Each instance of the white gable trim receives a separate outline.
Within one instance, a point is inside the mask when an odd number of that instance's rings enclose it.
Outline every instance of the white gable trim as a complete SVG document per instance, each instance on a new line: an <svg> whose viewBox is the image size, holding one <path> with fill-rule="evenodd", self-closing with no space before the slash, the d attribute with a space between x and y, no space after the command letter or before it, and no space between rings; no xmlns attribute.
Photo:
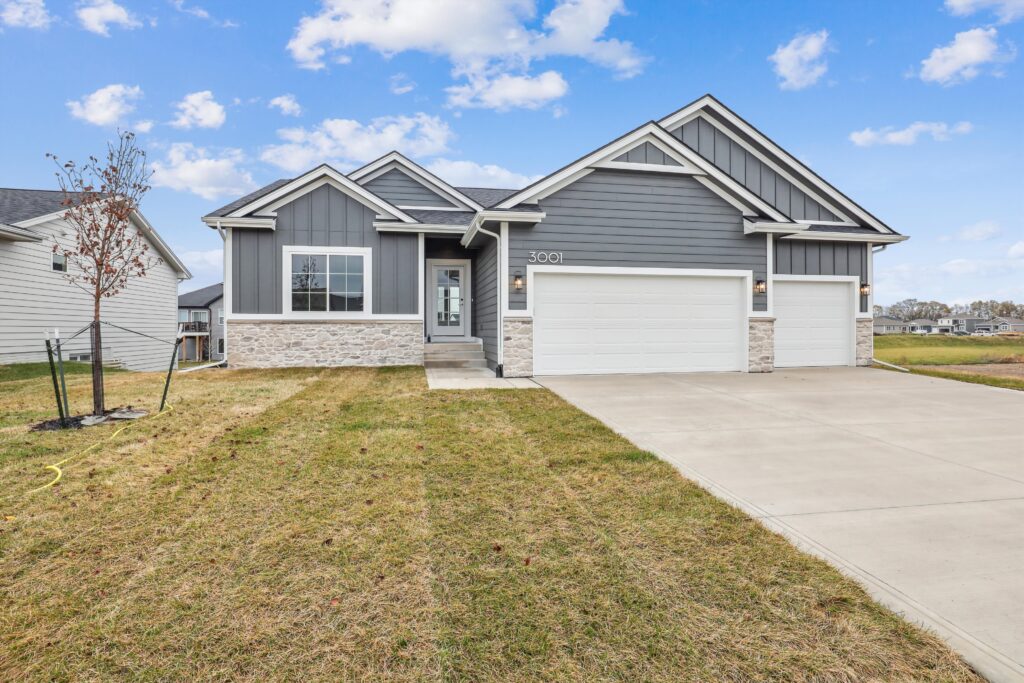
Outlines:
<svg viewBox="0 0 1024 683"><path fill-rule="evenodd" d="M378 197L328 165L323 164L277 189L230 213L228 218L242 217L254 212L261 216L273 216L276 209L294 199L328 183L340 191L375 209L380 213L410 223L415 223L416 221L396 207Z"/></svg>
<svg viewBox="0 0 1024 683"><path fill-rule="evenodd" d="M699 174L703 172L691 163L686 157L678 152L676 148L662 143L659 138L652 134L648 134L627 149L609 154L605 159L593 165L600 167L666 171L690 174ZM664 166L657 164L652 164L614 160L618 157L627 154L633 150L646 144L650 144L677 162L680 166Z"/></svg>
<svg viewBox="0 0 1024 683"><path fill-rule="evenodd" d="M457 205L478 211L485 208L437 176L397 152L392 152L364 166L349 174L350 178L362 185L389 171L397 168L428 188Z"/></svg>
<svg viewBox="0 0 1024 683"><path fill-rule="evenodd" d="M655 123L650 122L612 142L504 200L496 208L511 208L520 203L534 202L550 193L553 186L564 186L583 176L574 177L604 161L608 161L637 145L640 141L649 139L660 141L659 148L668 148L674 152L673 157L685 162L687 168L694 169L689 173L699 180L704 176L709 176L741 197L746 208L740 210L746 215L755 215L754 207L761 210L775 220L788 222L790 220L769 204L688 148ZM721 190L712 182L708 187L735 206L738 199Z"/></svg>
<svg viewBox="0 0 1024 683"><path fill-rule="evenodd" d="M776 155L798 172L806 176L815 187L849 212L858 216L872 227L884 233L892 233L893 231L826 182L815 173L711 96L707 95L662 119L659 124L670 129L689 121L704 108L711 109ZM742 141L730 135L731 139L737 141L741 146L754 154L782 176L845 220L849 220L842 212L833 210L831 205L819 199L817 195L808 191L801 183L795 182L790 176ZM723 130L724 135L730 133Z"/></svg>

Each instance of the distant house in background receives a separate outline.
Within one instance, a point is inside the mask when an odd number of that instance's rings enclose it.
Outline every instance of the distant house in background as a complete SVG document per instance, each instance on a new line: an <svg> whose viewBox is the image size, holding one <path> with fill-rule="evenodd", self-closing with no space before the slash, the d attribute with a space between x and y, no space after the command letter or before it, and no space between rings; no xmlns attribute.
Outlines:
<svg viewBox="0 0 1024 683"><path fill-rule="evenodd" d="M59 191L0 188L0 299L0 364L46 360L44 335L58 327L64 340L93 321L92 296L64 277L70 266L63 256L52 251L55 243L65 248L75 248L74 229L64 221L63 193ZM190 278L191 274L143 216L137 211L131 217L132 225L150 245L151 253L162 260L142 278L133 278L119 295L102 300L102 320L120 327L105 326L103 330L103 362L135 370L166 370L176 332L176 299L178 282ZM89 338L86 332L64 345L64 359L91 360ZM129 333L118 327L136 331L149 337Z"/></svg>
<svg viewBox="0 0 1024 683"><path fill-rule="evenodd" d="M179 360L197 361L206 360L223 360L225 351L223 291L223 282L186 293L178 296L178 322L182 325L183 341L179 353Z"/></svg>
<svg viewBox="0 0 1024 683"><path fill-rule="evenodd" d="M908 325L908 331L912 333L932 333L937 324L936 322L928 319L917 319L909 321Z"/></svg>
<svg viewBox="0 0 1024 683"><path fill-rule="evenodd" d="M1024 333L1024 320L1020 319L1003 317L996 317L991 320L994 332L1013 332Z"/></svg>
<svg viewBox="0 0 1024 683"><path fill-rule="evenodd" d="M889 317L882 316L874 318L873 325L873 331L875 335L896 334L901 334L909 332L909 324L903 321Z"/></svg>
<svg viewBox="0 0 1024 683"><path fill-rule="evenodd" d="M972 333L977 330L979 326L983 329L990 329L986 319L977 317L954 316L940 318L937 322L937 331L944 333Z"/></svg>

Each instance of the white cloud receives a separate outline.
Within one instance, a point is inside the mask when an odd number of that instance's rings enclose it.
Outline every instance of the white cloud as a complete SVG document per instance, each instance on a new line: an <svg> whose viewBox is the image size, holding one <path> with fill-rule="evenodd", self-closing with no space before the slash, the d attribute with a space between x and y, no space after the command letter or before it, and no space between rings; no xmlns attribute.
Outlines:
<svg viewBox="0 0 1024 683"><path fill-rule="evenodd" d="M213 24L226 28L230 28L237 27L238 24L230 20L219 20L212 16L209 11L202 7L197 5L186 5L184 0L170 0L171 4L178 12L189 15L208 21Z"/></svg>
<svg viewBox="0 0 1024 683"><path fill-rule="evenodd" d="M142 25L127 9L111 0L88 0L79 4L76 14L82 27L89 31L109 38L109 26L115 25L125 29L134 29Z"/></svg>
<svg viewBox="0 0 1024 683"><path fill-rule="evenodd" d="M986 241L999 234L1001 230L998 224L994 221L984 220L964 227L958 230L953 234L940 237L940 241L950 241L977 242Z"/></svg>
<svg viewBox="0 0 1024 683"><path fill-rule="evenodd" d="M449 106L468 108L486 108L504 111L514 108L536 109L565 95L568 90L568 83L557 71L547 71L535 77L503 74L491 79L484 76L474 75L469 78L469 83L446 88Z"/></svg>
<svg viewBox="0 0 1024 683"><path fill-rule="evenodd" d="M53 19L46 9L44 0L5 0L0 3L0 21L4 26L38 29L44 29L48 28Z"/></svg>
<svg viewBox="0 0 1024 683"><path fill-rule="evenodd" d="M824 56L829 47L828 41L829 33L825 28L814 33L796 35L788 44L778 46L777 50L768 58L774 65L773 69L780 79L780 88L784 90L799 90L813 85L827 72L827 63Z"/></svg>
<svg viewBox="0 0 1024 683"><path fill-rule="evenodd" d="M1011 246L1008 252L1008 256L1012 258L1024 259L1024 241L1018 241Z"/></svg>
<svg viewBox="0 0 1024 683"><path fill-rule="evenodd" d="M175 253L179 255L193 275L193 279L202 279L206 275L218 275L223 269L223 249L216 248L208 250L175 249Z"/></svg>
<svg viewBox="0 0 1024 683"><path fill-rule="evenodd" d="M212 92L207 90L187 94L176 106L178 110L177 118L171 122L171 126L187 129L197 126L204 128L219 128L226 119L226 112L223 106L216 102Z"/></svg>
<svg viewBox="0 0 1024 683"><path fill-rule="evenodd" d="M396 73L389 78L389 88L392 93L396 95L401 95L410 92L416 88L416 83L411 81L405 73Z"/></svg>
<svg viewBox="0 0 1024 683"><path fill-rule="evenodd" d="M1008 23L1024 17L1024 0L945 0L945 6L950 13L956 16L967 16L986 9L991 9L996 15L1000 23Z"/></svg>
<svg viewBox="0 0 1024 683"><path fill-rule="evenodd" d="M268 106L273 108L277 108L282 114L290 116L300 116L303 110L293 94L286 94L275 97L271 99Z"/></svg>
<svg viewBox="0 0 1024 683"><path fill-rule="evenodd" d="M326 119L314 128L291 128L278 130L278 135L285 143L266 147L261 154L261 160L291 172L303 171L323 162L331 163L343 168L375 159L392 150L396 150L412 157L433 156L445 152L454 136L448 125L438 117L418 113L411 116L392 116L375 118L367 124L347 119Z"/></svg>
<svg viewBox="0 0 1024 683"><path fill-rule="evenodd" d="M418 51L446 57L451 63L455 77L491 81L509 75L535 80L528 73L532 61L557 56L577 57L610 69L619 77L628 78L641 72L647 60L628 42L604 37L612 16L625 13L623 0L558 0L554 8L542 18L540 28L535 26L537 10L535 0L433 0L428 3L417 0L323 0L320 13L302 18L287 46L293 57L302 68L320 69L325 67L328 52L335 53L334 61L339 61L338 51L362 45L388 56L405 51ZM470 97L457 100L478 103L471 106L482 106L480 98ZM348 55L340 54L342 63L349 62ZM474 88L472 82L463 87Z"/></svg>
<svg viewBox="0 0 1024 683"><path fill-rule="evenodd" d="M540 179L541 175L531 176L517 173L496 165L488 164L480 164L470 161L455 161L441 158L434 161L427 165L428 170L455 186L484 187L522 188Z"/></svg>
<svg viewBox="0 0 1024 683"><path fill-rule="evenodd" d="M915 144L920 136L927 135L937 141L948 141L952 135L961 135L969 133L974 128L970 122L964 121L952 125L942 122L919 122L913 123L902 129L896 129L890 126L879 129L868 128L850 133L849 138L855 145L863 147L877 145L901 145L905 146Z"/></svg>
<svg viewBox="0 0 1024 683"><path fill-rule="evenodd" d="M135 132L144 134L150 132L155 124L152 120L140 120L135 123L133 127Z"/></svg>
<svg viewBox="0 0 1024 683"><path fill-rule="evenodd" d="M140 86L129 86L122 84L111 84L84 96L79 100L66 101L66 105L74 117L95 125L106 126L115 124L122 120L136 108L132 102L144 96Z"/></svg>
<svg viewBox="0 0 1024 683"><path fill-rule="evenodd" d="M238 196L248 193L257 187L250 173L240 167L246 159L240 149L226 149L218 156L213 156L205 148L197 147L190 143L173 143L169 149L166 160L153 162L153 185L157 187L168 187L175 190L190 192L208 200L226 196Z"/></svg>
<svg viewBox="0 0 1024 683"><path fill-rule="evenodd" d="M947 86L969 81L981 74L981 67L987 64L1009 61L1016 57L1013 48L1001 53L997 40L998 36L996 28L976 28L956 34L953 41L948 45L934 48L928 57L923 60L919 76L923 81L934 82Z"/></svg>

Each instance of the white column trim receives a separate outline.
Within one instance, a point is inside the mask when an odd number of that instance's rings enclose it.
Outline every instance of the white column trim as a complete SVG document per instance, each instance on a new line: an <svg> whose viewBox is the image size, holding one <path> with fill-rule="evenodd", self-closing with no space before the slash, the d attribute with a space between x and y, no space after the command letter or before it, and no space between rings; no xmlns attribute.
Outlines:
<svg viewBox="0 0 1024 683"><path fill-rule="evenodd" d="M766 283L767 287L766 306L766 317L774 317L774 263L773 234L766 234L767 249L766 268Z"/></svg>

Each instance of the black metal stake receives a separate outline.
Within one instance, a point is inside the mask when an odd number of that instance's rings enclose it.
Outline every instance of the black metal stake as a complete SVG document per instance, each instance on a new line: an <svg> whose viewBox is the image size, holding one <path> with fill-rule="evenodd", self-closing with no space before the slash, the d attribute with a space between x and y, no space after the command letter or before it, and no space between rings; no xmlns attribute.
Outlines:
<svg viewBox="0 0 1024 683"><path fill-rule="evenodd" d="M178 352L181 342L181 336L176 337L170 363L165 381L165 385L158 413L162 412L165 405L171 377L175 363L177 359Z"/></svg>
<svg viewBox="0 0 1024 683"><path fill-rule="evenodd" d="M70 417L70 413L68 403L68 399L64 369L62 355L62 345L59 334L59 329L55 329L57 361L59 370L62 395L63 397L63 409L66 416Z"/></svg>
<svg viewBox="0 0 1024 683"><path fill-rule="evenodd" d="M61 396L58 384L56 366L55 368L52 346L48 335L45 341L55 396L59 417L59 422L62 428L66 426L65 414L62 405Z"/></svg>

